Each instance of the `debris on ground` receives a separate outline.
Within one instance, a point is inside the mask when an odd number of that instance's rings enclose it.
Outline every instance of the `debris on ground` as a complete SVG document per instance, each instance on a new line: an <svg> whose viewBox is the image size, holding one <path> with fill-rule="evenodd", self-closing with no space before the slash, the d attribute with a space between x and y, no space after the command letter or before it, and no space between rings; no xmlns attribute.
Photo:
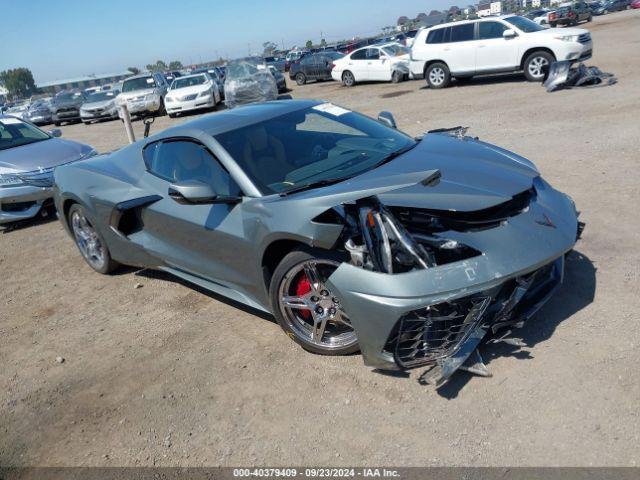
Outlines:
<svg viewBox="0 0 640 480"><path fill-rule="evenodd" d="M612 73L603 72L597 67L593 66L587 67L583 63L579 63L577 67L572 67L573 61L561 61L554 62L549 66L548 73L543 85L549 93L557 90L575 87L591 87L611 85L617 83L617 79Z"/></svg>
<svg viewBox="0 0 640 480"><path fill-rule="evenodd" d="M56 362L59 364L61 364L65 362L65 359L63 357L59 356L57 357L56 358Z"/></svg>
<svg viewBox="0 0 640 480"><path fill-rule="evenodd" d="M144 286L140 283L136 283L134 286L134 289L139 289L143 287Z"/></svg>

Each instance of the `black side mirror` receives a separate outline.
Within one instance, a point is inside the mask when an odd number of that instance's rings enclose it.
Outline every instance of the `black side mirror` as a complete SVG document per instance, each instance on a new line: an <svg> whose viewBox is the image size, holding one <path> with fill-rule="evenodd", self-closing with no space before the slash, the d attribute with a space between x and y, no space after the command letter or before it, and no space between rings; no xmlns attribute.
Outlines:
<svg viewBox="0 0 640 480"><path fill-rule="evenodd" d="M378 121L392 128L396 129L397 125L393 116L390 112L386 111L383 111L379 113L378 117Z"/></svg>
<svg viewBox="0 0 640 480"><path fill-rule="evenodd" d="M62 135L62 131L59 129L51 129L53 130L49 130L47 133L53 137L61 137Z"/></svg>
<svg viewBox="0 0 640 480"><path fill-rule="evenodd" d="M181 204L208 204L223 203L232 204L241 202L240 197L231 197L218 195L214 188L210 184L195 180L189 180L171 184L168 190L168 194L172 199Z"/></svg>

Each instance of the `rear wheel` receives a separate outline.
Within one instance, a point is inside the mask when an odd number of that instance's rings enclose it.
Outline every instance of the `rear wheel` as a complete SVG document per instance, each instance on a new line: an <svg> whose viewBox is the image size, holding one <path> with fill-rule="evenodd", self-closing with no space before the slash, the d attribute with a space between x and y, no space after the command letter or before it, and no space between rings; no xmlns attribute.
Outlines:
<svg viewBox="0 0 640 480"><path fill-rule="evenodd" d="M297 85L302 85L306 84L306 76L302 73L298 73L295 78L296 80Z"/></svg>
<svg viewBox="0 0 640 480"><path fill-rule="evenodd" d="M345 71L342 76L342 81L345 86L350 87L354 86L355 84L355 78L351 71Z"/></svg>
<svg viewBox="0 0 640 480"><path fill-rule="evenodd" d="M526 59L524 63L524 73L527 80L534 82L539 82L543 80L547 70L552 62L555 61L554 57L549 53L545 51L537 51L530 54Z"/></svg>
<svg viewBox="0 0 640 480"><path fill-rule="evenodd" d="M61 126L61 122L57 121L53 123L55 124L53 125L57 126Z"/></svg>
<svg viewBox="0 0 640 480"><path fill-rule="evenodd" d="M85 261L97 272L104 274L109 273L117 268L119 264L111 258L109 251L103 238L94 227L92 222L87 216L85 209L80 204L75 204L69 209L68 219L76 244Z"/></svg>
<svg viewBox="0 0 640 480"><path fill-rule="evenodd" d="M426 81L430 88L438 89L447 87L450 83L451 75L447 65L441 62L437 62L432 64L428 66L425 73Z"/></svg>
<svg viewBox="0 0 640 480"><path fill-rule="evenodd" d="M270 294L273 311L280 326L293 340L307 350L317 354L332 355L343 355L353 353L359 350L356 334L347 315L344 311L336 292L332 292L326 283L329 276L339 267L342 258L321 250L294 250L285 256L274 272L270 286Z"/></svg>

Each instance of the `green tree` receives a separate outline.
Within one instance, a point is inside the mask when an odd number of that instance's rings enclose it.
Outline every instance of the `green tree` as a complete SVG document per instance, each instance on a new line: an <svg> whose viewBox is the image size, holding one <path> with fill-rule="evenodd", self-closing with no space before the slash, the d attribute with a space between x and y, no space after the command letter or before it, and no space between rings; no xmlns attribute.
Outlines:
<svg viewBox="0 0 640 480"><path fill-rule="evenodd" d="M149 64L146 66L147 70L151 71L152 72L157 72L164 71L168 69L168 67L164 61L160 60L159 60L154 64Z"/></svg>
<svg viewBox="0 0 640 480"><path fill-rule="evenodd" d="M278 48L277 44L273 42L269 41L262 44L263 48L263 56L272 56L273 54Z"/></svg>
<svg viewBox="0 0 640 480"><path fill-rule="evenodd" d="M320 44L321 47L325 47L327 44L326 40L323 38L322 37Z"/></svg>
<svg viewBox="0 0 640 480"><path fill-rule="evenodd" d="M183 68L183 64L179 61L178 60L174 60L169 63L168 68L170 70L178 70Z"/></svg>
<svg viewBox="0 0 640 480"><path fill-rule="evenodd" d="M29 96L37 91L32 73L28 68L17 68L0 72L0 82L8 90L9 96L22 98Z"/></svg>
<svg viewBox="0 0 640 480"><path fill-rule="evenodd" d="M128 71L129 71L134 75L136 75L140 73L140 69L136 67L128 67Z"/></svg>
<svg viewBox="0 0 640 480"><path fill-rule="evenodd" d="M305 45L307 46L305 47L309 49L313 47L313 43L312 40L307 40Z"/></svg>

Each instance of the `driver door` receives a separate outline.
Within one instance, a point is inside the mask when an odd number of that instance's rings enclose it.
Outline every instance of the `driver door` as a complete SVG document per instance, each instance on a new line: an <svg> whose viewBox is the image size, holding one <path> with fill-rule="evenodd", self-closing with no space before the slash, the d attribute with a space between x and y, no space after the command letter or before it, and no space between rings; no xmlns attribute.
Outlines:
<svg viewBox="0 0 640 480"><path fill-rule="evenodd" d="M192 180L209 183L219 195L241 196L240 190L230 176L205 146L194 140L181 138L164 140L147 145L144 150L144 157L147 170L142 181L146 190L163 198L142 210L142 232L131 236L131 240L141 242L144 248L164 261L168 266L227 285L232 284L242 284L244 276L239 273L242 269L243 258L238 256L238 252L245 243L241 204L182 204L168 196L170 184Z"/></svg>

